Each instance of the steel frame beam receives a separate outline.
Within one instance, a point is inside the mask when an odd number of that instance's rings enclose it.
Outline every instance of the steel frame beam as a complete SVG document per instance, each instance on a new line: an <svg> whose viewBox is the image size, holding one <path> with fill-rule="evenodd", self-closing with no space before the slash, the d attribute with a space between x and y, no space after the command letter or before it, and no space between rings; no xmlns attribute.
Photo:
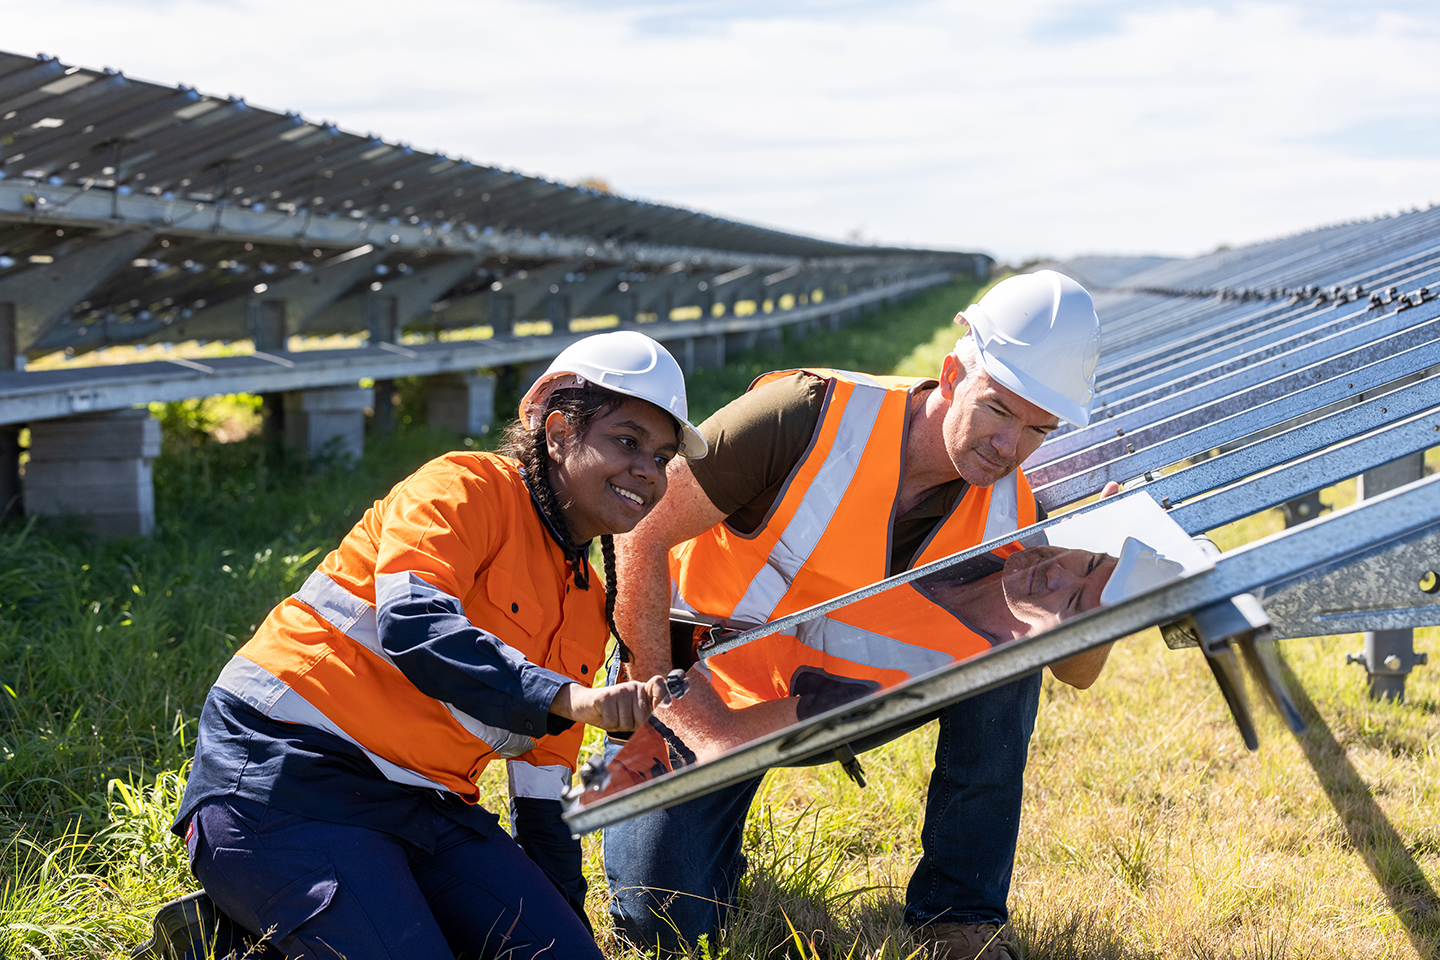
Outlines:
<svg viewBox="0 0 1440 960"><path fill-rule="evenodd" d="M1359 563L1392 543L1418 544L1422 537L1440 535L1440 475L1223 554L1210 572L1180 580L1151 593L1077 616L1040 635L1000 646L983 654L847 704L733 750L704 764L680 770L584 807L572 803L563 815L574 833L583 834L645 812L670 806L751 777L765 770L817 756L869 734L914 722L942 707L993 688L1048 665L1156 625L1172 622L1243 595L1310 574L1318 556L1339 556ZM843 598L849 603L875 592L869 587ZM1429 607L1440 618L1440 599ZM828 603L805 612L814 615Z"/></svg>

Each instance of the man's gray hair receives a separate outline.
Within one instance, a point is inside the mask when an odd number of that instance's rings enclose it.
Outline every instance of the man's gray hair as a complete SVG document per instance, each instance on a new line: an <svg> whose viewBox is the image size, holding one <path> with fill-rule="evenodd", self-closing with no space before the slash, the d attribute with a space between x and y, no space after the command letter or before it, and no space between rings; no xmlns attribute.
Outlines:
<svg viewBox="0 0 1440 960"><path fill-rule="evenodd" d="M962 368L962 379L969 376L975 371L984 369L979 350L978 344L972 332L968 331L957 340L955 348L952 352L959 362Z"/></svg>

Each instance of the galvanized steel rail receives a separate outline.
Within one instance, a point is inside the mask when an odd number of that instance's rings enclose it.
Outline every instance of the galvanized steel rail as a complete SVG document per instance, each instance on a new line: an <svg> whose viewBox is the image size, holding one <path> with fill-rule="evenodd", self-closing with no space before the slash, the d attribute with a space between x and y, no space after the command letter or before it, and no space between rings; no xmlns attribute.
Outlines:
<svg viewBox="0 0 1440 960"><path fill-rule="evenodd" d="M1038 498L1055 509L1094 494L1109 479L1127 484L1119 497L1150 496L1183 528L1194 536L1440 445L1440 211L1428 210L1370 222L1345 225L1191 261L1166 263L1125 278L1125 290L1096 291L1104 345L1098 371L1099 414L1089 427L1058 430L1026 465ZM1299 720L1281 686L1268 643L1279 638L1358 630L1390 631L1440 623L1440 477L1430 477L1222 555L1212 571L1127 602L1087 613L1055 628L852 703L709 762L567 813L577 833L672 803L908 721L1040 667L1153 625L1164 626L1168 643L1200 642L1249 745L1255 737L1237 672L1240 653L1293 724ZM992 550L1011 538L998 538L916 570L705 646L701 653L713 656ZM1066 518L1054 517L1015 536L1027 543Z"/></svg>

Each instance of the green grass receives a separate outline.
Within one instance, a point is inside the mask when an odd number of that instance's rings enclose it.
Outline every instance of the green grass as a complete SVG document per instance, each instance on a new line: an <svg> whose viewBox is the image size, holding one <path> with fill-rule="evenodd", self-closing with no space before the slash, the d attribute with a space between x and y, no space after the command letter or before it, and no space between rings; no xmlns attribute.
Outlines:
<svg viewBox="0 0 1440 960"><path fill-rule="evenodd" d="M1083 694L1046 680L1032 751L1012 903L1018 935L1033 958L1311 958L1436 956L1440 837L1433 813L1440 802L1440 676L1435 665L1412 674L1407 705L1368 702L1360 672L1342 662L1359 638L1288 641L1283 651L1314 705L1311 733L1299 739L1261 715L1262 751L1246 754L1197 651L1168 651L1149 630L1120 644L1100 682ZM412 429L373 442L356 470L331 473L275 464L257 437L225 445L203 439L219 414L207 409L166 409L171 428L156 473L159 530L149 540L99 541L58 523L0 526L0 957L119 957L141 939L156 905L193 888L179 843L168 835L205 690L225 661L276 601L292 591L370 503L417 465L457 442ZM860 792L835 768L775 771L768 777L747 826L742 909L720 941L696 950L712 960L764 957L907 959L918 955L901 924L905 885L915 861L934 730L921 730L864 758L871 786ZM956 285L867 317L842 331L789 340L778 354L749 353L690 379L692 414L701 419L765 370L807 363L919 374L934 370L957 334L949 318L975 298L974 286ZM598 837L585 842L591 913L607 957L625 959L606 918ZM1216 533L1226 548L1279 529L1273 510ZM504 810L503 774L484 781L491 809ZM1338 506L1353 496L1353 482L1325 494ZM1434 646L1438 630L1420 636L1420 649ZM417 385L400 391L413 404Z"/></svg>

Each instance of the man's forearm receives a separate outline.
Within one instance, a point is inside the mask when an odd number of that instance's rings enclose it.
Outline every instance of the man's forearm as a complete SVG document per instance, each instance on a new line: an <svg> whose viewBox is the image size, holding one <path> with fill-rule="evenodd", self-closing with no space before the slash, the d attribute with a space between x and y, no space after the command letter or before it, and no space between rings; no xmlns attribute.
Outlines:
<svg viewBox="0 0 1440 960"><path fill-rule="evenodd" d="M632 662L627 665L629 678L643 679L666 674L673 667L670 650L669 617L671 589L668 555L670 548L694 537L725 518L710 501L682 458L670 464L667 494L631 533L615 537L618 583L616 624L631 652Z"/></svg>
<svg viewBox="0 0 1440 960"><path fill-rule="evenodd" d="M616 625L631 654L631 662L622 667L630 678L648 678L655 675L665 675L672 668L669 631L670 581L666 548L661 544L633 534L615 537L617 572L621 586L618 592L615 614Z"/></svg>
<svg viewBox="0 0 1440 960"><path fill-rule="evenodd" d="M1086 689L1092 685L1101 673L1114 643L1111 643L1076 655L1050 665L1051 672L1057 679L1079 689Z"/></svg>

